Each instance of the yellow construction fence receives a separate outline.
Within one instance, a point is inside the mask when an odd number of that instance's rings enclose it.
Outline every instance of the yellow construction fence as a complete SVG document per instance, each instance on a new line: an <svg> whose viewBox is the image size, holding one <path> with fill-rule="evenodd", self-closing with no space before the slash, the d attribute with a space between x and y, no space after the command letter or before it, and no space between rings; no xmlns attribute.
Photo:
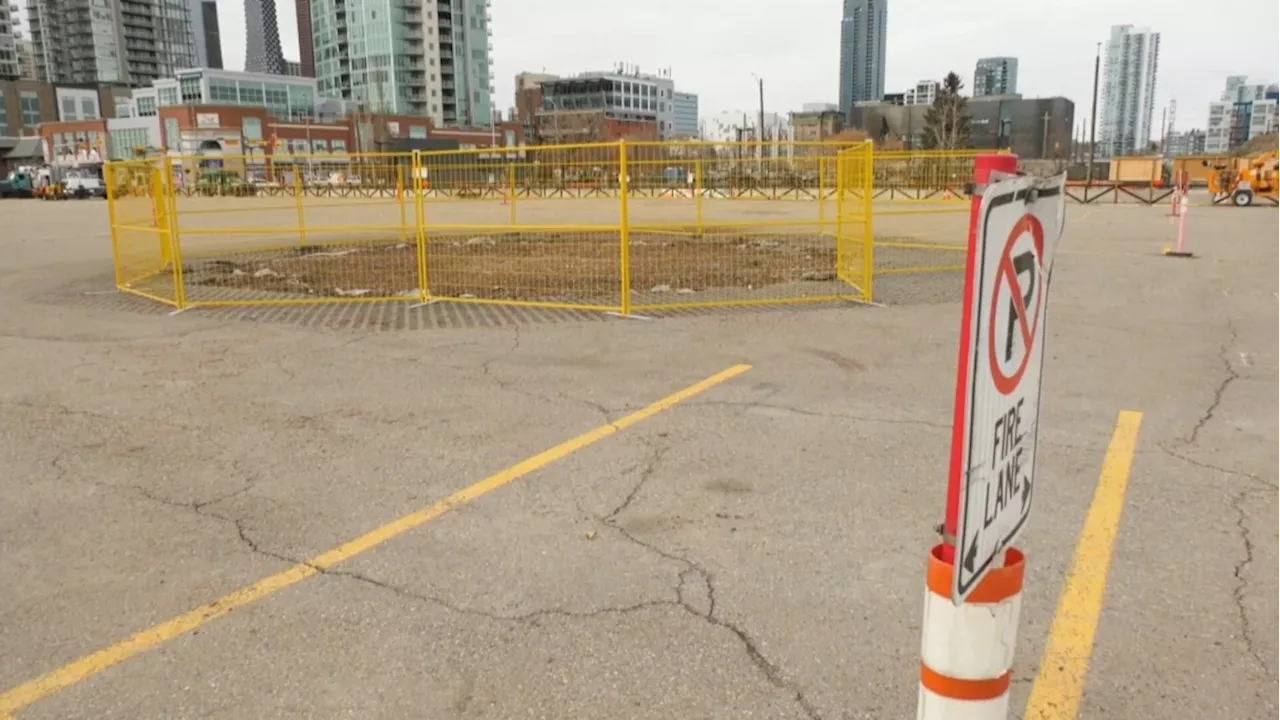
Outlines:
<svg viewBox="0 0 1280 720"><path fill-rule="evenodd" d="M110 163L105 167L117 288L180 308L380 301L481 303L598 310L628 314L672 308L873 300L873 284L883 274L950 272L963 265L966 186L972 176L973 153L873 153L870 143L620 143L327 156L276 155L169 157Z"/></svg>

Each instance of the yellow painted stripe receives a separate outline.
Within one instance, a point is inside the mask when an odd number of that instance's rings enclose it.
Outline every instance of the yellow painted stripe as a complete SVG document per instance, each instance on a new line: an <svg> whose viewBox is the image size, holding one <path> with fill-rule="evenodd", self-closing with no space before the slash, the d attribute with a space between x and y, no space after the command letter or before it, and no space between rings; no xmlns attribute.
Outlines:
<svg viewBox="0 0 1280 720"><path fill-rule="evenodd" d="M1098 484L1065 583L1025 713L1026 720L1075 720L1078 713L1103 602L1109 569L1142 418L1141 412L1123 411L1119 416L1102 467Z"/></svg>
<svg viewBox="0 0 1280 720"><path fill-rule="evenodd" d="M0 719L47 696L77 683L238 609L297 583L396 537L590 445L615 434L751 369L750 365L740 363L662 399L632 414L557 445L453 494L434 504L402 517L313 558L134 635L120 642L18 686L0 695Z"/></svg>

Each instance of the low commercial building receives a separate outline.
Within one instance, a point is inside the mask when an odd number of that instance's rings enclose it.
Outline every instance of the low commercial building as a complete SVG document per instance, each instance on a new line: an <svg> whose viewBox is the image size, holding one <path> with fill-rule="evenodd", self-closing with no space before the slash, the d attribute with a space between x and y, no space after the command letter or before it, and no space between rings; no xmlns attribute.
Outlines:
<svg viewBox="0 0 1280 720"><path fill-rule="evenodd" d="M790 116L791 133L795 142L820 142L825 141L837 135L844 129L845 119L843 113L833 107L811 111L792 112Z"/></svg>
<svg viewBox="0 0 1280 720"><path fill-rule="evenodd" d="M530 123L533 138L539 143L607 142L624 138L666 140L698 134L697 97L691 93L677 93L669 71L648 75L631 66L621 65L612 71L583 73L573 77L558 77L536 80L540 101ZM527 85L521 90L521 78L529 82L529 74L517 76L517 112L522 115L532 108L533 89ZM681 123L677 127L677 112Z"/></svg>
<svg viewBox="0 0 1280 720"><path fill-rule="evenodd" d="M1062 97L1028 99L1016 95L970 98L967 104L970 134L969 149L1010 149L1020 157L1049 159L1069 156L1074 124L1074 102ZM927 114L930 108L926 105L897 105L889 103L858 103L853 109L850 119L852 128L864 131L879 144L890 138L897 139L907 149L923 148Z"/></svg>

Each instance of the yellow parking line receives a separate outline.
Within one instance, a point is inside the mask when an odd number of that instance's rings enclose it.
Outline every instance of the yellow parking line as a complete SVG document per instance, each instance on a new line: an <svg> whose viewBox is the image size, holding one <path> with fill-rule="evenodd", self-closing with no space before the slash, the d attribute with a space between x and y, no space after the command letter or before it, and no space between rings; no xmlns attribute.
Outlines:
<svg viewBox="0 0 1280 720"><path fill-rule="evenodd" d="M1065 583L1025 713L1026 720L1076 720L1103 602L1108 573L1142 418L1141 412L1123 411L1119 416L1102 467L1098 484Z"/></svg>
<svg viewBox="0 0 1280 720"><path fill-rule="evenodd" d="M434 504L404 516L315 557L134 635L109 647L86 656L5 692L0 698L0 719L7 720L12 713L56 692L66 688L249 604L282 590L383 543L586 447L632 426L751 369L751 365L739 364L731 367L664 398L632 414L573 438L509 467Z"/></svg>

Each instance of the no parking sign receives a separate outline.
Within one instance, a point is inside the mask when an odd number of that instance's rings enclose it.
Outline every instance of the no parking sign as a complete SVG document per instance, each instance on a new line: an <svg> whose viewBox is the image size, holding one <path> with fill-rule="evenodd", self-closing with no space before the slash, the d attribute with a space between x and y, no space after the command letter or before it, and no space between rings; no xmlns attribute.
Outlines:
<svg viewBox="0 0 1280 720"><path fill-rule="evenodd" d="M1047 181L1021 175L991 183L982 195L972 265L972 296L966 300L968 331L962 345L963 427L960 461L960 494L952 600L958 604L976 587L1001 552L1008 548L1024 526L1032 500L1049 282L1053 259L1065 218L1064 175Z"/></svg>

